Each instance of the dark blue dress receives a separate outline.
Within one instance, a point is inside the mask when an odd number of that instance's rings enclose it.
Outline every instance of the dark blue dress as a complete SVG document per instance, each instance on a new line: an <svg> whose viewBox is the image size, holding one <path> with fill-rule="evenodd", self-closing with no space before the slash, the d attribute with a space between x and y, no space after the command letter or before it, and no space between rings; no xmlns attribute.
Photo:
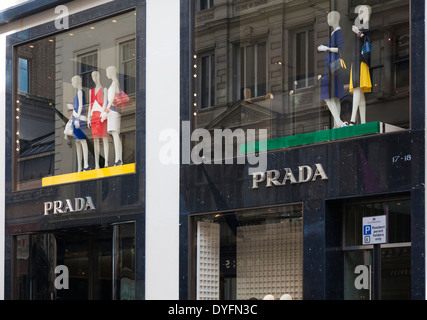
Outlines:
<svg viewBox="0 0 427 320"><path fill-rule="evenodd" d="M86 122L81 120L79 120L80 124L80 128L76 128L74 124L74 122L79 119L77 119L73 114L73 130L76 141L77 140L85 139L86 137L85 133L81 130L86 127ZM73 101L73 108L75 113L78 113L79 104L78 99L78 93L76 93L76 94ZM85 92L81 89L82 93L82 110L81 115L87 114L86 113Z"/></svg>
<svg viewBox="0 0 427 320"><path fill-rule="evenodd" d="M325 73L322 84L321 93L321 99L324 100L336 97L340 99L345 96L344 87L344 71L342 70L337 71L334 75L330 75L329 69L330 63L334 61L339 58L339 54L328 51L325 58ZM342 54L344 51L344 38L341 29L339 29L332 33L331 37L328 42L327 46L331 48L338 48Z"/></svg>

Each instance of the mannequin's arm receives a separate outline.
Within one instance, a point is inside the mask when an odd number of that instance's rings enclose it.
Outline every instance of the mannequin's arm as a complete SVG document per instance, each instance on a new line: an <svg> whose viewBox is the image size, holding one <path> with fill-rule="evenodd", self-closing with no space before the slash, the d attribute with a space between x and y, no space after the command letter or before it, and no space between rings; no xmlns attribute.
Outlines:
<svg viewBox="0 0 427 320"><path fill-rule="evenodd" d="M115 80L114 82L113 80L112 87L115 90L108 90L108 103L106 109L109 111L113 103L115 97L115 93L118 87L118 86Z"/></svg>
<svg viewBox="0 0 427 320"><path fill-rule="evenodd" d="M77 118L80 118L83 106L82 99L82 91L80 90L78 90L78 107Z"/></svg>
<svg viewBox="0 0 427 320"><path fill-rule="evenodd" d="M325 51L329 51L333 53L338 53L339 51L339 49L334 47L329 47L322 45L321 44L318 48L318 51L325 52Z"/></svg>
<svg viewBox="0 0 427 320"><path fill-rule="evenodd" d="M115 97L115 93L118 88L118 84L114 80L112 84L112 89L115 89L113 90L107 90L108 97L108 104L106 103L104 103L104 111L101 114L101 122L104 122L107 117L108 112L109 112L112 105ZM105 102L105 98L107 95L104 95L104 102Z"/></svg>
<svg viewBox="0 0 427 320"><path fill-rule="evenodd" d="M87 124L90 129L91 125L91 107L89 104L88 113L87 120ZM89 101L93 101L91 99L91 89L89 92Z"/></svg>
<svg viewBox="0 0 427 320"><path fill-rule="evenodd" d="M103 112L105 111L108 103L108 98L107 100L108 96L107 97L108 93L108 92L106 88L103 88L103 95L104 99L102 107L103 107Z"/></svg>
<svg viewBox="0 0 427 320"><path fill-rule="evenodd" d="M362 38L364 35L362 31L360 31L360 29L358 27L354 26L352 26L352 31L360 38Z"/></svg>

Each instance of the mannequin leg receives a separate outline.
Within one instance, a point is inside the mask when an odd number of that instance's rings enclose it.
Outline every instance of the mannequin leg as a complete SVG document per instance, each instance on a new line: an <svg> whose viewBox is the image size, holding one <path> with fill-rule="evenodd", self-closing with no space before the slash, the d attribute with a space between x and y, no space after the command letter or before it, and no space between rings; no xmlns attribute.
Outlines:
<svg viewBox="0 0 427 320"><path fill-rule="evenodd" d="M95 165L95 169L99 169L99 165L100 145L99 138L95 138L94 141L94 151Z"/></svg>
<svg viewBox="0 0 427 320"><path fill-rule="evenodd" d="M119 133L117 131L113 131L112 134L114 143L115 151L115 165L121 165L122 163L122 144Z"/></svg>
<svg viewBox="0 0 427 320"><path fill-rule="evenodd" d="M76 140L76 145L77 163L77 172L81 172L82 170L81 164L82 160L82 150L80 140Z"/></svg>
<svg viewBox="0 0 427 320"><path fill-rule="evenodd" d="M88 148L86 140L80 140L81 142L83 154L83 163L84 161L83 169L89 169L88 158Z"/></svg>
<svg viewBox="0 0 427 320"><path fill-rule="evenodd" d="M331 98L333 99L329 99L325 100L326 103L333 117L334 121L336 127L342 127L344 123L343 122L340 117L340 113L341 109L340 100L337 98Z"/></svg>
<svg viewBox="0 0 427 320"><path fill-rule="evenodd" d="M108 162L109 154L109 142L107 137L103 137L105 138L102 138L103 142L104 153L105 163L104 167L108 167L109 166Z"/></svg>
<svg viewBox="0 0 427 320"><path fill-rule="evenodd" d="M361 92L361 93L359 105L359 112L360 116L361 124L365 124L366 122L366 102L365 95L362 89Z"/></svg>
<svg viewBox="0 0 427 320"><path fill-rule="evenodd" d="M356 123L356 119L358 110L359 110L359 106L361 98L362 91L361 88L354 88L353 91L353 105L351 119L351 123Z"/></svg>
<svg viewBox="0 0 427 320"><path fill-rule="evenodd" d="M341 104L339 99L338 98L334 98L337 100L336 107L337 113L339 116L339 117L338 121L334 120L335 124L335 127L338 128L342 127L344 126L344 122L341 119ZM341 122L341 123L339 122L340 120Z"/></svg>

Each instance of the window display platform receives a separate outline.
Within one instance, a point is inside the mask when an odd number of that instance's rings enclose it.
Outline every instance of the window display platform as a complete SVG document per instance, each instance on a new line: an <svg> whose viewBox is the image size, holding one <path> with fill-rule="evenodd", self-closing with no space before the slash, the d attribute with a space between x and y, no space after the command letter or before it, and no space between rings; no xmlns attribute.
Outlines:
<svg viewBox="0 0 427 320"><path fill-rule="evenodd" d="M406 130L402 128L381 122L371 122L369 123L339 128L307 133L293 136L290 136L267 140L265 146L261 147L266 151L270 151L278 149L300 146L343 139L356 137L360 136ZM248 154L260 151L260 141L257 141L240 145L240 154Z"/></svg>
<svg viewBox="0 0 427 320"><path fill-rule="evenodd" d="M42 179L42 186L44 187L49 186L69 183L110 177L120 175L135 173L135 163L118 166L91 170L60 175L54 176L46 177Z"/></svg>

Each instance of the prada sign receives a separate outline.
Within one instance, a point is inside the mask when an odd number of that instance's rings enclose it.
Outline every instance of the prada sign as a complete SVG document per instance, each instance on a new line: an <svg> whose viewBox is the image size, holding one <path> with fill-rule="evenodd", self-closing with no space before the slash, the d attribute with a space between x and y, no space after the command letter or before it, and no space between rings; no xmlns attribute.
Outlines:
<svg viewBox="0 0 427 320"><path fill-rule="evenodd" d="M283 186L287 184L298 184L312 182L316 181L317 179L324 180L328 180L328 177L322 165L320 164L316 164L312 167L307 165L299 166L298 171L294 173L291 168L285 168L282 175L279 170L272 170L264 172L257 172L252 174L252 189L258 189L261 185L266 187L270 187Z"/></svg>
<svg viewBox="0 0 427 320"><path fill-rule="evenodd" d="M57 214L78 212L91 210L95 210L95 206L91 197L88 196L84 198L75 198L73 202L71 199L67 199L64 201L60 200L49 202L44 202L44 215L49 215L51 214L55 215Z"/></svg>

